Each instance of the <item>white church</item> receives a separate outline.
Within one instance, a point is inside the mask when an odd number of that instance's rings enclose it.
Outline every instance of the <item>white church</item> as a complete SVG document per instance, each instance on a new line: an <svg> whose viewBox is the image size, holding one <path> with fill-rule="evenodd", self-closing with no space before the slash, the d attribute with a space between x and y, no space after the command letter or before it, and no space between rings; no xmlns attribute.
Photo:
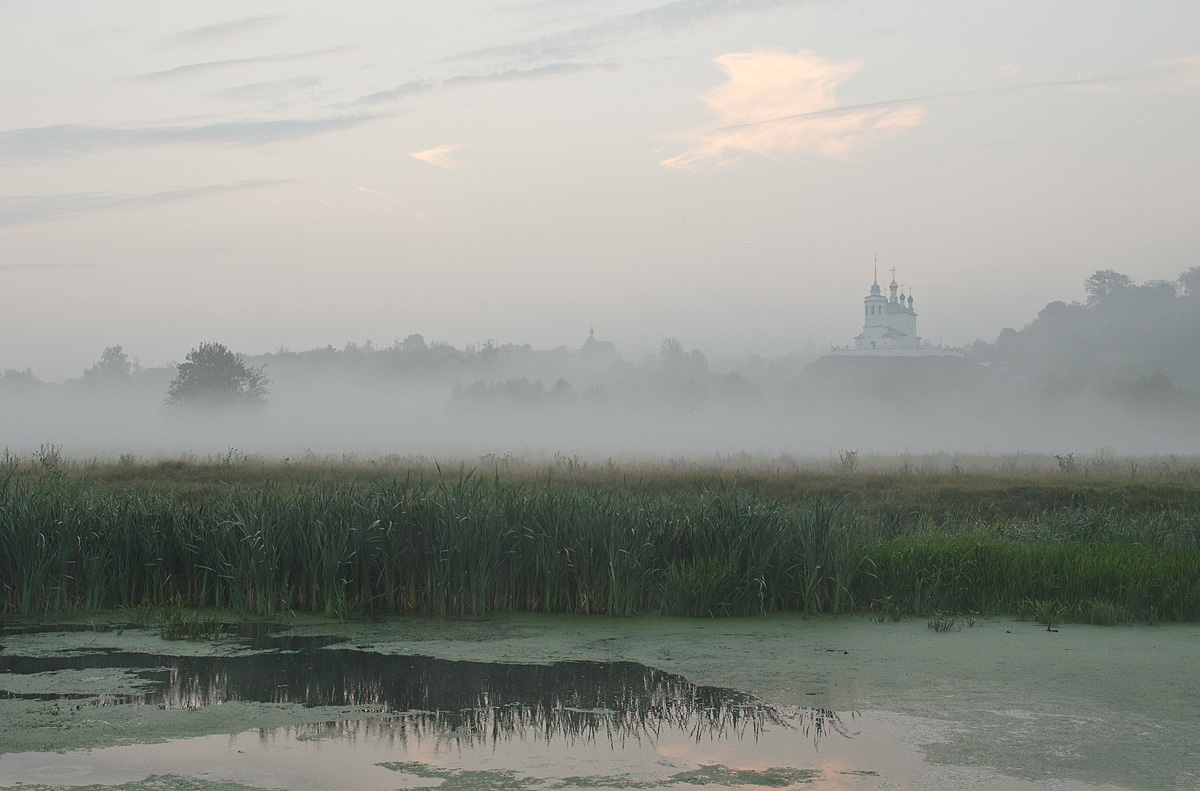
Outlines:
<svg viewBox="0 0 1200 791"><path fill-rule="evenodd" d="M896 281L894 268L893 279L889 286L889 296L884 296L878 283L877 273L869 294L864 299L864 330L854 338L854 346L834 348L830 354L842 356L903 356L914 357L937 356L963 356L962 350L932 345L923 341L916 333L916 315L911 293L906 297Z"/></svg>

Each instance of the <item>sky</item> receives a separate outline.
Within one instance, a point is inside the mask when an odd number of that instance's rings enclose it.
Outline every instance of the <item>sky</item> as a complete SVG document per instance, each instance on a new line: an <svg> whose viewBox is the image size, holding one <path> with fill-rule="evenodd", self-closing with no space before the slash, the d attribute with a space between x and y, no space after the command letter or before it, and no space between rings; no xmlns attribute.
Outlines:
<svg viewBox="0 0 1200 791"><path fill-rule="evenodd" d="M1200 5L1192 0L1130 2L986 0L583 0L351 2L120 2L0 0L0 368L31 368L40 379L71 378L116 343L147 366L170 365L200 342L216 340L246 354L370 341L383 346L417 331L430 340L579 346L592 326L630 358L655 350L667 335L716 355L785 353L809 344L846 344L858 332L876 258L884 284L893 267L915 301L921 336L955 346L1029 323L1049 301L1082 299L1084 277L1110 267L1142 280L1170 279L1199 262Z"/></svg>

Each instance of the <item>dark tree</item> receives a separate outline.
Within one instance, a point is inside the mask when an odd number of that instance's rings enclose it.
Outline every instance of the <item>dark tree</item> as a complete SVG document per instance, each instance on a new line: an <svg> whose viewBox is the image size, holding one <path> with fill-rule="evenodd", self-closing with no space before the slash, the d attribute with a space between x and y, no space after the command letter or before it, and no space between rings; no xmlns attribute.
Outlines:
<svg viewBox="0 0 1200 791"><path fill-rule="evenodd" d="M1191 267L1185 272L1181 274L1177 281L1184 295L1188 297L1195 297L1200 298L1200 267Z"/></svg>
<svg viewBox="0 0 1200 791"><path fill-rule="evenodd" d="M1084 285L1088 295L1087 302L1090 306L1097 304L1116 293L1127 290L1134 286L1134 280L1129 276L1119 273L1114 270L1099 270L1086 279Z"/></svg>
<svg viewBox="0 0 1200 791"><path fill-rule="evenodd" d="M99 361L83 371L83 382L88 385L96 385L101 387L126 385L130 382L134 373L140 370L140 366L135 362L131 362L120 345L105 348Z"/></svg>
<svg viewBox="0 0 1200 791"><path fill-rule="evenodd" d="M269 381L262 369L246 365L242 358L218 343L203 343L188 353L184 363L178 364L178 373L169 386L165 403L169 407L227 408L265 405Z"/></svg>
<svg viewBox="0 0 1200 791"><path fill-rule="evenodd" d="M425 351L428 347L422 335L418 333L414 333L405 338L400 344L401 350L406 353L411 353Z"/></svg>
<svg viewBox="0 0 1200 791"><path fill-rule="evenodd" d="M994 343L980 343L971 347L971 357L1037 383L1046 392L1065 392L1070 389L1088 389L1124 400L1128 403L1191 406L1194 392L1200 392L1200 346L1194 340L1200 336L1200 268L1192 267L1174 280L1152 280L1139 285L1126 275L1110 270L1097 271L1085 281L1088 304L1053 302L1041 310L1035 320L1020 330L1005 329Z"/></svg>
<svg viewBox="0 0 1200 791"><path fill-rule="evenodd" d="M35 378L31 368L27 367L24 371L10 368L4 370L0 377L0 392L33 392L45 387L45 383Z"/></svg>

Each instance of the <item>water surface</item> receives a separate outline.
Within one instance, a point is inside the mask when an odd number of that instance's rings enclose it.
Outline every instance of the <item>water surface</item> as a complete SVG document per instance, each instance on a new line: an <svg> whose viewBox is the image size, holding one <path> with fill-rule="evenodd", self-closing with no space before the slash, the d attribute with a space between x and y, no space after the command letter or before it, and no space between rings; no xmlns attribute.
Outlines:
<svg viewBox="0 0 1200 791"><path fill-rule="evenodd" d="M857 711L772 703L733 688L693 683L682 675L634 661L501 662L445 659L427 655L387 653L335 637L257 631L223 638L221 651L152 650L169 644L138 639L126 650L111 638L97 648L78 640L68 649L22 654L0 649L0 706L36 706L50 728L56 719L118 729L118 744L53 752L0 750L0 787L251 788L315 789L472 788L543 789L606 788L802 788L825 789L974 788L1095 788L1061 780L1048 785L1011 777L988 767L933 765L925 760L925 750L950 738L951 722L872 709ZM163 739L152 724L215 715L220 727L202 735ZM146 725L121 736L121 717L137 711ZM250 728L261 710L285 724Z"/></svg>

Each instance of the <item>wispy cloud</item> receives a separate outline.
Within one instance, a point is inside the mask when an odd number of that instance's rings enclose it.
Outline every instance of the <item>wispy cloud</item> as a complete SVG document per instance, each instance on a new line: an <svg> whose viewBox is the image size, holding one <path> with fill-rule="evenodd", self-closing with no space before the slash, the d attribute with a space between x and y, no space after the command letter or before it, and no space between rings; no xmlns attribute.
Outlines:
<svg viewBox="0 0 1200 791"><path fill-rule="evenodd" d="M411 80L391 89L366 95L356 100L352 104L371 106L390 102L438 89L449 89L528 80L548 79L599 70L609 70L617 68L615 64L601 63L557 62L529 68L512 68L488 73L455 75L439 81Z"/></svg>
<svg viewBox="0 0 1200 791"><path fill-rule="evenodd" d="M767 10L783 6L800 4L804 0L675 0L662 5L574 27L567 30L514 43L475 50L455 56L451 59L504 57L532 60L543 58L572 56L591 51L615 41L645 33L666 32L698 24L713 18L739 13Z"/></svg>
<svg viewBox="0 0 1200 791"><path fill-rule="evenodd" d="M275 26L287 21L288 17L276 16L254 16L184 30L169 37L170 43L185 44L211 44L234 37L252 33Z"/></svg>
<svg viewBox="0 0 1200 791"><path fill-rule="evenodd" d="M302 61L344 54L353 50L352 46L337 46L297 53L278 55L267 55L187 64L164 70L138 75L132 79L147 80L160 80L194 76L205 72L239 68L254 65Z"/></svg>
<svg viewBox="0 0 1200 791"><path fill-rule="evenodd" d="M859 69L861 62L835 64L816 58L817 62L853 68L840 79L828 82L833 73L825 74L826 88L797 103L800 111L773 115L768 111L782 109L780 101L772 99L759 104L750 100L757 92L756 85L769 83L780 75L755 76L751 67L743 79L736 79L722 59L769 53L729 54L715 60L730 74L730 80L700 97L718 113L716 121L681 134L693 145L683 153L660 164L690 169L703 160L722 162L733 158L738 150L772 156L790 151L811 150L831 156L846 156L866 144L923 123L923 111L919 105L940 100L1051 89L1078 90L1117 90L1124 86L1146 89L1189 91L1200 90L1200 56L1188 56L1158 62L1144 69L1099 77L1020 83L898 98L838 106L831 90ZM811 75L820 79L823 71L815 61ZM803 76L803 66L795 75Z"/></svg>
<svg viewBox="0 0 1200 791"><path fill-rule="evenodd" d="M375 105L389 102L404 98L431 90L439 84L417 80L413 80L404 83L394 88L377 92L359 98L353 103L361 105Z"/></svg>
<svg viewBox="0 0 1200 791"><path fill-rule="evenodd" d="M390 203L395 203L399 200L394 196L385 192L363 186L356 186L355 189L360 192L386 201Z"/></svg>
<svg viewBox="0 0 1200 791"><path fill-rule="evenodd" d="M273 81L267 81L235 86L215 91L211 94L214 98L236 102L252 102L259 103L279 100L286 95L304 91L309 92L321 86L321 81L315 77L309 76Z"/></svg>
<svg viewBox="0 0 1200 791"><path fill-rule="evenodd" d="M105 193L85 193L38 195L0 196L0 229L36 223L59 221L99 213L168 205L214 195L278 185L287 182L258 180L231 184L191 187L140 195Z"/></svg>
<svg viewBox="0 0 1200 791"><path fill-rule="evenodd" d="M427 150L411 153L411 157L435 166L447 169L461 169L465 164L449 155L462 147L456 144L445 144Z"/></svg>
<svg viewBox="0 0 1200 791"><path fill-rule="evenodd" d="M617 67L613 64L558 62L535 67L522 69L515 68L479 75L458 75L445 80L440 84L446 88L537 79L543 79L603 69L613 69Z"/></svg>
<svg viewBox="0 0 1200 791"><path fill-rule="evenodd" d="M78 262L70 263L16 263L0 264L0 273L31 271L41 271L67 269L80 269L91 268L93 264Z"/></svg>
<svg viewBox="0 0 1200 791"><path fill-rule="evenodd" d="M168 126L133 128L61 125L6 131L0 131L0 162L26 161L45 157L83 155L106 150L170 144L256 145L302 138L323 133L351 128L382 117L378 115L357 115L307 119L287 119L268 121L237 121L194 126Z"/></svg>
<svg viewBox="0 0 1200 791"><path fill-rule="evenodd" d="M882 138L921 124L924 112L915 106L899 105L839 108L834 90L861 69L862 61L830 61L806 51L791 54L778 49L725 54L714 60L727 76L727 80L699 97L716 116L713 121L679 135L689 144L685 151L660 163L666 166L693 169L701 162L721 164L735 159L744 152L772 158L794 153L811 153L844 158Z"/></svg>
<svg viewBox="0 0 1200 791"><path fill-rule="evenodd" d="M1191 55L1164 60L1154 64L1152 68L1159 77L1158 82L1159 87L1167 90L1189 92L1200 90L1200 55Z"/></svg>
<svg viewBox="0 0 1200 791"><path fill-rule="evenodd" d="M367 197L354 203L360 207L364 206L374 211L388 215L398 208L399 200L396 196L383 191L359 185L354 189Z"/></svg>
<svg viewBox="0 0 1200 791"><path fill-rule="evenodd" d="M922 95L850 105L823 111L806 113L802 116L787 116L742 124L748 126L786 122L801 117L825 116L865 109L895 107L939 100L1049 89L1088 90L1117 90L1126 85L1148 89L1176 89L1189 86L1191 90L1200 89L1200 56L1179 58L1163 61L1141 70L1092 78L1032 82Z"/></svg>

